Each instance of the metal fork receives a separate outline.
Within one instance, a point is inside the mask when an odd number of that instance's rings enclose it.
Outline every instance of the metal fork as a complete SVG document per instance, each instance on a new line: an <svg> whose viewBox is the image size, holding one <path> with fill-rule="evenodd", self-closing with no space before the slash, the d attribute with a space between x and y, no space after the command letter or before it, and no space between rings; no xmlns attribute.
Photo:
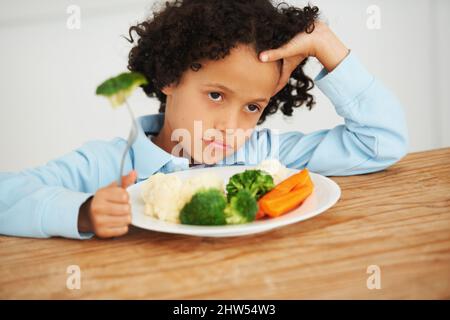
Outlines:
<svg viewBox="0 0 450 320"><path fill-rule="evenodd" d="M136 119L134 115L130 106L129 105L127 100L125 98L125 103L128 110L131 118L132 120L132 127L131 127L126 147L122 157L119 175L117 182L117 183L121 188L122 186L122 180L124 164L126 156L128 153L133 143L136 141L138 133L138 128Z"/></svg>

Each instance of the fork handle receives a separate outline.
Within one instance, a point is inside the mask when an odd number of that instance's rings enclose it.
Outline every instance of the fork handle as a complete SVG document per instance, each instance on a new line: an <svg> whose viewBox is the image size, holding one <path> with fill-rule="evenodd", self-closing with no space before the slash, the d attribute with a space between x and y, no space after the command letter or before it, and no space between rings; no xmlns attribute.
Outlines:
<svg viewBox="0 0 450 320"><path fill-rule="evenodd" d="M131 147L131 144L128 142L125 150L122 156L119 175L117 182L118 186L121 187L122 187L122 179L124 164L126 155L127 155Z"/></svg>
<svg viewBox="0 0 450 320"><path fill-rule="evenodd" d="M126 156L128 153L131 147L132 143L132 140L131 142L133 127L130 131L129 136L127 141L127 145L124 152L122 156L119 174L117 181L117 185L122 188L122 179L124 164ZM129 105L127 100L125 98L125 103L130 116L132 120L132 125L135 125L136 120L135 119L134 115L130 106Z"/></svg>

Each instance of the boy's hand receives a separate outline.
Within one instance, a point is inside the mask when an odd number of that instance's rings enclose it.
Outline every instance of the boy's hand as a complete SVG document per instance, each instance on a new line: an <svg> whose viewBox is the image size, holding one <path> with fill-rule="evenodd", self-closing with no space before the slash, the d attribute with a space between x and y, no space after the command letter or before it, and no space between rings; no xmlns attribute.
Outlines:
<svg viewBox="0 0 450 320"><path fill-rule="evenodd" d="M316 57L329 73L345 58L349 51L346 47L326 24L321 21L314 21L314 29L312 33L300 32L284 45L278 48L261 52L259 57L262 62L270 62L282 59L283 64L282 67L282 73L279 80L278 85L273 94L274 95L286 85L292 73L303 60L310 56ZM266 55L266 59L262 58Z"/></svg>
<svg viewBox="0 0 450 320"><path fill-rule="evenodd" d="M137 175L136 171L132 170L128 175L122 177L123 188L119 187L116 181L105 187L97 190L94 196L90 198L80 207L80 211L78 219L78 228L80 232L94 232L99 238L109 238L123 235L128 232L128 226L131 222L131 206L129 203L129 195L126 188L135 182Z"/></svg>

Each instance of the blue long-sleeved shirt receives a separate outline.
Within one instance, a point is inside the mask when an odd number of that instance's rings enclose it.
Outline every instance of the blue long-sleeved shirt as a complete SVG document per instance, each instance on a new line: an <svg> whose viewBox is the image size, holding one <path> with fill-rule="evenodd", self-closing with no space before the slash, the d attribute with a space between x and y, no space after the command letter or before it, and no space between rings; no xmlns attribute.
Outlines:
<svg viewBox="0 0 450 320"><path fill-rule="evenodd" d="M400 160L407 153L408 141L407 127L402 107L396 97L377 79L366 70L352 50L331 73L323 68L314 80L316 85L332 102L338 114L345 119L345 124L307 134L297 131L279 133L269 129L255 130L248 141L234 154L220 161L217 165L244 164L256 164L267 158L277 158L287 167L299 169L306 167L311 171L328 176L352 175L380 171ZM0 172L0 234L17 236L44 237L58 236L80 239L92 238L92 233L79 233L77 226L80 205L100 188L109 184L117 178L122 154L127 143L124 138L115 138L109 141L95 140L87 142L77 149L49 162L45 165L16 172ZM148 136L159 132L163 123L163 113L138 117L139 129L138 137L126 158L125 173L136 168L139 182L158 172L166 173L190 168L188 159L174 156L155 145Z"/></svg>

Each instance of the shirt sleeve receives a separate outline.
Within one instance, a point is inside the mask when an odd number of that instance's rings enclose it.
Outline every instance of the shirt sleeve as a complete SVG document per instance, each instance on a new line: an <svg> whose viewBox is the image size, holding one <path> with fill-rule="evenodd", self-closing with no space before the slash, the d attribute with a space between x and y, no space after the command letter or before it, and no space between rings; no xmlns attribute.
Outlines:
<svg viewBox="0 0 450 320"><path fill-rule="evenodd" d="M94 195L97 189L107 185L115 179L119 169L119 164L124 147L124 141L120 138L115 138L110 141L97 140L88 142L72 152L50 161L45 165L16 172L0 172L0 234L18 236L45 238L55 236L59 236L77 239L87 239L92 237L93 233L78 233L78 216L80 206L90 197ZM131 162L128 156L125 167L126 171L131 168Z"/></svg>
<svg viewBox="0 0 450 320"><path fill-rule="evenodd" d="M288 132L279 134L267 129L258 134L263 138L270 147L262 152L272 156L277 155L281 162L288 167L300 169L306 167L313 172L329 176L341 176L368 173L382 170L398 161L407 153L408 145L408 138L407 127L402 107L397 98L376 78L367 71L354 53L351 51L334 70L328 73L324 67L314 80L318 88L330 99L338 114L344 118L344 123L333 128L320 130L307 134L297 131Z"/></svg>

